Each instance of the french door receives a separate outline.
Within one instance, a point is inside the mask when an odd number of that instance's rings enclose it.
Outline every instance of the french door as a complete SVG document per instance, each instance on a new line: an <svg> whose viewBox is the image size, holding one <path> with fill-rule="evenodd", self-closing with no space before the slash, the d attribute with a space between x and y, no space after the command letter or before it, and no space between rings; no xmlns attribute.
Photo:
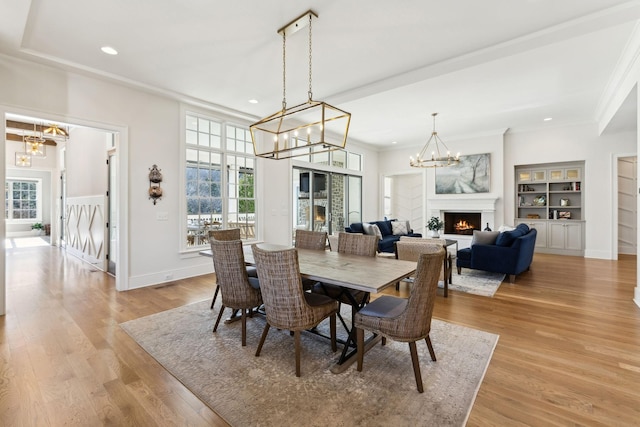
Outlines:
<svg viewBox="0 0 640 427"><path fill-rule="evenodd" d="M293 168L293 230L300 229L319 231L325 231L329 234L333 234L343 230L349 223L361 221L362 201L362 178L358 176L347 175L309 169Z"/></svg>

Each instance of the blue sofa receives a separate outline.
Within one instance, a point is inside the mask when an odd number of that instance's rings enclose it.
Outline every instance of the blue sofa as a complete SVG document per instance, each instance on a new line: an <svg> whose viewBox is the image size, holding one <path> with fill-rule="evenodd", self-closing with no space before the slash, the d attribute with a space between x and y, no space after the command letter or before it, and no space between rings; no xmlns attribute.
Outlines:
<svg viewBox="0 0 640 427"><path fill-rule="evenodd" d="M457 253L456 264L459 275L462 267L507 274L511 283L515 282L515 276L529 269L533 258L537 233L536 229L531 229L525 224L520 224L513 230L499 233L494 244L472 244L471 248L460 249Z"/></svg>
<svg viewBox="0 0 640 427"><path fill-rule="evenodd" d="M413 233L413 230L409 229L407 234L398 235L394 235L392 231L393 229L391 224L393 220L385 220L381 221L377 221L369 222L367 223L377 225L381 232L382 236L378 243L378 252L395 253L395 242L399 241L401 236L422 237L422 235L418 233ZM352 223L349 227L345 227L345 232L354 233L360 233L365 234L363 223Z"/></svg>

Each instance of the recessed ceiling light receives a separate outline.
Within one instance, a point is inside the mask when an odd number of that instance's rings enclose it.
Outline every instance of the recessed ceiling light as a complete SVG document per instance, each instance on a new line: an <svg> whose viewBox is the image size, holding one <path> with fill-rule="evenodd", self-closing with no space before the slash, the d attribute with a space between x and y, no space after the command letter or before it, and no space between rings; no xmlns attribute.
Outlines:
<svg viewBox="0 0 640 427"><path fill-rule="evenodd" d="M397 144L397 141L392 141L391 144Z"/></svg>
<svg viewBox="0 0 640 427"><path fill-rule="evenodd" d="M250 99L248 102L252 104L257 104L258 102L258 100L254 99Z"/></svg>
<svg viewBox="0 0 640 427"><path fill-rule="evenodd" d="M548 118L544 118L544 121L550 121L553 119L550 117L546 117Z"/></svg>
<svg viewBox="0 0 640 427"><path fill-rule="evenodd" d="M102 52L103 52L110 55L117 55L118 53L118 52L115 48L108 46L105 46L101 47Z"/></svg>

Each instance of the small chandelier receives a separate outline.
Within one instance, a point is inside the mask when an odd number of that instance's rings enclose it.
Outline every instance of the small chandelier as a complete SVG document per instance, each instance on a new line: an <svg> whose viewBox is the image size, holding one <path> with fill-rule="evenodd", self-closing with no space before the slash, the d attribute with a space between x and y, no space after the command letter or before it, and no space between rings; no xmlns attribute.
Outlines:
<svg viewBox="0 0 640 427"><path fill-rule="evenodd" d="M47 135L52 137L53 138L60 138L65 140L69 138L69 134L68 130L66 130L60 127L56 124L54 123L50 123L48 127L43 130L43 134L47 134Z"/></svg>
<svg viewBox="0 0 640 427"><path fill-rule="evenodd" d="M251 125L250 128L255 156L274 159L282 159L337 150L345 147L350 122L351 114L322 101L316 101L312 99L312 19L319 16L314 12L309 10L277 31L283 37L283 97L281 110ZM307 102L288 108L286 102L286 37L307 26L309 27L309 79L308 98Z"/></svg>
<svg viewBox="0 0 640 427"><path fill-rule="evenodd" d="M44 144L46 140L42 135L38 133L36 124L34 122L34 131L32 135L23 136L23 140L25 147L25 152L32 157L45 157L45 148Z"/></svg>
<svg viewBox="0 0 640 427"><path fill-rule="evenodd" d="M433 130L430 137L425 145L417 155L417 158L410 157L410 166L418 168L430 168L451 166L459 163L459 159L460 153L458 152L455 157L452 157L449 150L444 142L439 137L435 129L435 119L438 113L432 113L433 119ZM430 155L428 154L431 146ZM446 156L442 153L446 152Z"/></svg>
<svg viewBox="0 0 640 427"><path fill-rule="evenodd" d="M31 157L28 153L24 152L16 152L15 155L15 166L20 167L31 167Z"/></svg>

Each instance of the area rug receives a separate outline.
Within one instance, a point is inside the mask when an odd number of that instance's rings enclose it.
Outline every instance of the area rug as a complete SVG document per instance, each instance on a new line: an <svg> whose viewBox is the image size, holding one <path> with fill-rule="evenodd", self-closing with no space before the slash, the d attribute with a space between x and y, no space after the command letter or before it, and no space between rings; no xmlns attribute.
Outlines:
<svg viewBox="0 0 640 427"><path fill-rule="evenodd" d="M431 361L425 341L417 343L425 392L417 393L408 345L388 340L385 347L378 344L365 354L363 372L357 372L355 363L340 374L330 372L338 353L331 352L328 340L309 333L302 333L301 378L295 377L294 339L287 332L271 328L260 357L254 355L265 321L264 317L256 315L248 320L247 347L241 347L241 323L221 324L214 335L212 328L219 306L210 311L207 300L127 322L120 325L134 340L199 398L233 426L283 426L294 425L317 426L413 426L417 425L464 426L498 339L497 335L433 319L431 337L438 361ZM319 328L327 328L327 320ZM340 325L337 333L345 333Z"/></svg>
<svg viewBox="0 0 640 427"><path fill-rule="evenodd" d="M468 269L462 269L460 276L454 271L452 275L452 282L454 283L449 284L449 290L452 290L484 296L492 297L498 289L500 285L505 278L505 274L489 272L480 270Z"/></svg>

